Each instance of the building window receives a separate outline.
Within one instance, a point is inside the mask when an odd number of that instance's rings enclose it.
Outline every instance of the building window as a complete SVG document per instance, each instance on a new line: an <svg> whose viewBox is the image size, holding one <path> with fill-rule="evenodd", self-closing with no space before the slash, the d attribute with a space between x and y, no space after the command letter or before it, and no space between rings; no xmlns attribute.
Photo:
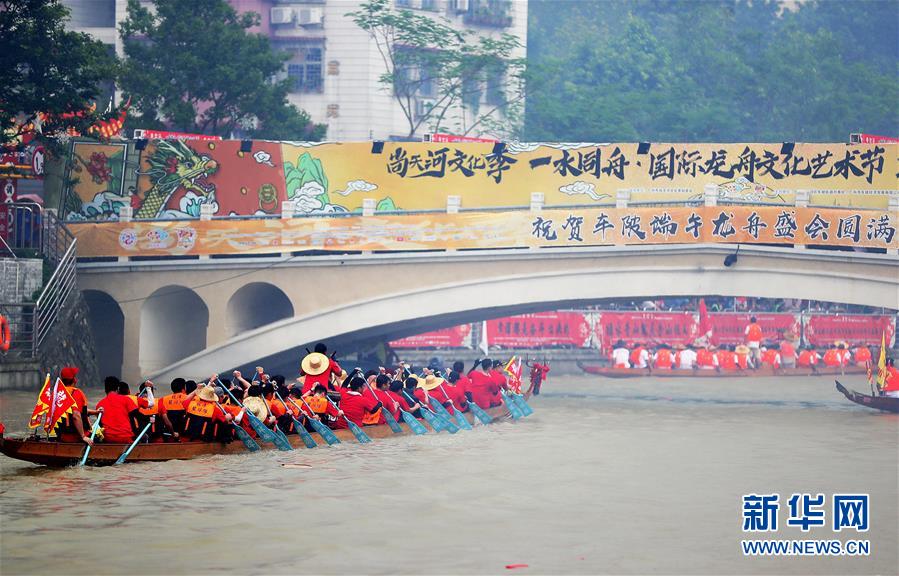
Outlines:
<svg viewBox="0 0 899 576"><path fill-rule="evenodd" d="M288 77L291 81L291 92L320 93L323 89L323 46L300 46L295 52L293 57L288 61L287 68Z"/></svg>
<svg viewBox="0 0 899 576"><path fill-rule="evenodd" d="M70 11L70 20L67 27L71 29L92 28L96 27L105 28L114 28L116 24L115 0L91 0L87 2L81 1L66 0L62 2Z"/></svg>
<svg viewBox="0 0 899 576"><path fill-rule="evenodd" d="M506 77L504 72L495 72L487 75L486 100L486 104L493 106L499 106L504 104L506 98L505 89L505 79Z"/></svg>

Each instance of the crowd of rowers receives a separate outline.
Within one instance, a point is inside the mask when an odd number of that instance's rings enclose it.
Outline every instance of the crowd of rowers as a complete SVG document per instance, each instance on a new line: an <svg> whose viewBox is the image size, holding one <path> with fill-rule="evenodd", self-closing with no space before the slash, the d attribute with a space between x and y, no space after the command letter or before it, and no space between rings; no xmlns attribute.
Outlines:
<svg viewBox="0 0 899 576"><path fill-rule="evenodd" d="M285 434L297 434L296 424L301 423L309 432L314 430L310 420L315 419L334 429L348 428L347 419L360 426L385 424L384 410L389 411L398 422L403 410L421 419L421 411L433 398L451 413L468 411L472 402L485 409L503 404L501 390L509 389L502 362L484 359L477 362L466 375L462 362L455 362L445 379L436 369L423 368L419 376L405 363L392 370L382 368L363 373L358 367L348 374L333 357L328 357L326 345L320 344L301 361L300 377L289 384L282 375L270 376L259 366L250 381L238 370L229 379L214 373L205 383L176 377L170 384L172 393L154 398L155 383L146 380L135 391L115 377L107 377L104 384L106 395L90 410L86 396L77 386L77 368L65 367L59 376L78 406L59 426L58 441L92 443L90 418L101 414L102 442L131 443L149 425L145 442L203 441L233 441L235 426L240 426L252 437L257 436L245 414L250 411L269 428L279 427Z"/></svg>
<svg viewBox="0 0 899 576"><path fill-rule="evenodd" d="M863 344L850 349L846 343L835 343L829 349L820 351L812 346L799 347L792 341L786 339L779 343L751 347L745 344L717 346L702 342L690 345L679 345L673 348L665 343L651 349L639 343L629 348L622 339L616 343L610 355L611 365L615 368L653 369L663 370L678 369L687 370L698 369L702 370L735 371L756 369L766 366L774 369L802 367L814 371L821 366L838 369L852 365L864 366L872 360L872 351Z"/></svg>

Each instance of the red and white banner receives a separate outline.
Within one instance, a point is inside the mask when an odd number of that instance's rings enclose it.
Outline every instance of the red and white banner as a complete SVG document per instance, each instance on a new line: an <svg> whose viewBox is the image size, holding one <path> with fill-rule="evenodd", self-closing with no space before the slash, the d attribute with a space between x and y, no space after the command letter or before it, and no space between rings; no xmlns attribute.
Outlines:
<svg viewBox="0 0 899 576"><path fill-rule="evenodd" d="M455 135L444 133L433 133L426 136L425 141L428 141L438 143L460 143L464 142L483 143L495 143L500 141L495 139L474 137Z"/></svg>
<svg viewBox="0 0 899 576"><path fill-rule="evenodd" d="M728 344L736 345L747 342L745 331L750 322L751 317L755 316L762 330L762 342L769 342L780 341L788 332L799 336L801 329L800 315L796 314L778 313L758 313L754 314L744 313L718 313L710 315L712 326L712 331L711 343L715 345Z"/></svg>
<svg viewBox="0 0 899 576"><path fill-rule="evenodd" d="M629 348L635 344L652 345L663 343L671 345L685 345L694 341L698 334L698 318L693 312L651 312L627 311L625 312L600 312L595 328L595 334L602 351L610 351L618 340L623 340Z"/></svg>
<svg viewBox="0 0 899 576"><path fill-rule="evenodd" d="M425 348L429 347L438 348L457 348L470 345L471 324L464 324L458 326L425 333L404 338L399 340L392 341L388 344L394 349Z"/></svg>
<svg viewBox="0 0 899 576"><path fill-rule="evenodd" d="M578 312L541 312L491 320L487 321L487 340L490 346L522 348L552 346L586 347L590 340L590 324L585 314Z"/></svg>
<svg viewBox="0 0 899 576"><path fill-rule="evenodd" d="M811 345L819 347L829 346L836 342L845 342L851 345L861 344L876 345L880 344L882 334L886 333L886 340L891 348L895 343L895 317L874 315L811 315L804 318L804 340Z"/></svg>

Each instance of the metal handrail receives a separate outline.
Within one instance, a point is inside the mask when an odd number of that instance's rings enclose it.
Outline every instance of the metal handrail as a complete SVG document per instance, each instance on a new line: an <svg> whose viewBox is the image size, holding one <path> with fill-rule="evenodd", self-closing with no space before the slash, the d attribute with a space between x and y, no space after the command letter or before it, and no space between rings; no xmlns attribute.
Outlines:
<svg viewBox="0 0 899 576"><path fill-rule="evenodd" d="M40 346L46 338L76 285L76 264L77 260L76 253L77 239L73 239L41 294L35 306L35 336L33 344L33 353L36 354Z"/></svg>

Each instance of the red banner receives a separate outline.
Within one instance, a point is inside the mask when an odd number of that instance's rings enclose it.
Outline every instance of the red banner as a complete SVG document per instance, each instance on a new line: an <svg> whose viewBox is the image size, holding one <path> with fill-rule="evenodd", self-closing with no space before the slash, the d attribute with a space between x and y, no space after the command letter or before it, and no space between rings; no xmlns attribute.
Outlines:
<svg viewBox="0 0 899 576"><path fill-rule="evenodd" d="M662 343L673 345L691 343L698 335L698 325L696 316L691 312L650 312L629 311L625 312L602 312L596 325L595 333L602 351L610 351L618 340L623 340L629 348L637 344L653 346Z"/></svg>
<svg viewBox="0 0 899 576"><path fill-rule="evenodd" d="M850 135L850 143L899 143L899 138L861 133L854 133Z"/></svg>
<svg viewBox="0 0 899 576"><path fill-rule="evenodd" d="M813 315L805 318L805 341L815 346L824 347L842 341L852 345L860 344L875 345L880 346L882 333L886 333L886 340L891 347L894 343L895 329L895 318L890 316L856 315Z"/></svg>
<svg viewBox="0 0 899 576"><path fill-rule="evenodd" d="M751 316L755 316L762 330L762 342L769 342L779 341L787 333L800 334L801 326L799 314L775 313L759 313L755 314L743 313L718 313L710 315L712 327L711 343L716 345L727 344L737 345L746 342L745 328L749 325Z"/></svg>
<svg viewBox="0 0 899 576"><path fill-rule="evenodd" d="M425 333L393 341L388 344L395 349L419 348L424 347L447 348L456 348L465 346L469 344L469 337L471 330L471 324L465 324L457 326Z"/></svg>
<svg viewBox="0 0 899 576"><path fill-rule="evenodd" d="M585 314L577 312L544 312L491 320L487 321L487 338L489 346L513 347L522 348L552 346L586 347L590 339L590 324Z"/></svg>

